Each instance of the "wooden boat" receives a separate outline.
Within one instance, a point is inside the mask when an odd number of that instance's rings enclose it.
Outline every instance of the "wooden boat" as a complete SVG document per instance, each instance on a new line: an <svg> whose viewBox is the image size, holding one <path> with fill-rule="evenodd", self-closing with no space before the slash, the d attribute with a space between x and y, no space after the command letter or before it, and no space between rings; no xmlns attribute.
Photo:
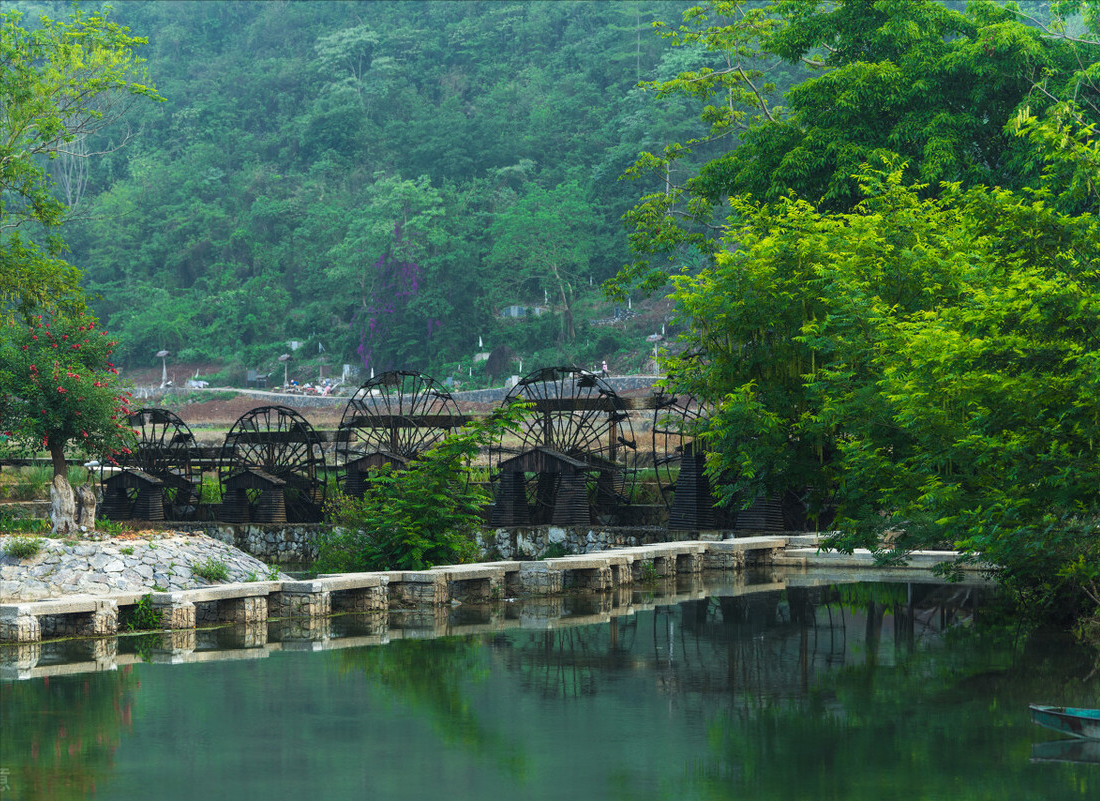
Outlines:
<svg viewBox="0 0 1100 801"><path fill-rule="evenodd" d="M1046 706L1033 704L1029 705L1032 721L1037 724L1065 734L1084 739L1100 739L1100 709Z"/></svg>

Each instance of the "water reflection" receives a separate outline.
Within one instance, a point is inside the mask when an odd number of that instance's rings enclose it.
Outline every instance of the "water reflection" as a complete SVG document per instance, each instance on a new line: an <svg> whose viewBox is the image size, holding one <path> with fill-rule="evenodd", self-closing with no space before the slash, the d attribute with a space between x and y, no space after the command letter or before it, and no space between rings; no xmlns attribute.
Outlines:
<svg viewBox="0 0 1100 801"><path fill-rule="evenodd" d="M1003 610L986 589L931 583L843 584L830 577L765 573L719 584L668 584L639 591L385 614L147 635L93 643L49 644L6 652L6 675L25 679L1 683L3 724L0 759L10 771L11 798L142 798L155 786L157 798L231 797L236 798L423 798L444 791L452 798L735 799L1094 798L1099 788L1091 750L1035 743L1047 737L1028 722L1027 702L1092 705L1100 686L1090 672L1092 656L1062 639L1035 636L1020 642L1011 627L993 625ZM82 668L99 673L61 675Z"/></svg>
<svg viewBox="0 0 1100 801"><path fill-rule="evenodd" d="M86 798L95 793L113 769L114 755L124 734L132 728L133 698L141 685L130 667L120 671L90 674L71 679L5 683L0 688L0 765L6 772L0 775L0 798L13 798L25 801L63 801Z"/></svg>

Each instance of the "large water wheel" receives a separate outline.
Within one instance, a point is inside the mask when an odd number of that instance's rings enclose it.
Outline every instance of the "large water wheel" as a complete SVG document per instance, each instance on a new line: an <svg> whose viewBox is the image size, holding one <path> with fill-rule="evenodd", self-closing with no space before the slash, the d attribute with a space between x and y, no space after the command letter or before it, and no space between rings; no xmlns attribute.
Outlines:
<svg viewBox="0 0 1100 801"><path fill-rule="evenodd" d="M241 416L227 434L223 445L219 471L223 497L219 518L231 522L317 522L322 519L326 490L326 466L321 440L309 422L296 411L284 406L264 406L252 410Z"/></svg>
<svg viewBox="0 0 1100 801"><path fill-rule="evenodd" d="M400 468L417 458L451 431L467 422L451 395L431 377L413 371L389 371L371 379L362 385L348 402L341 421L336 451L344 489L348 494L361 495L369 478L369 469L387 464Z"/></svg>
<svg viewBox="0 0 1100 801"><path fill-rule="evenodd" d="M722 510L716 507L709 478L705 472L705 451L695 439L695 427L706 413L702 404L689 394L660 392L655 397L652 431L653 461L662 498L669 509L669 528L675 530L715 529L725 518Z"/></svg>
<svg viewBox="0 0 1100 801"><path fill-rule="evenodd" d="M706 472L706 448L695 438L696 426L711 413L709 407L689 394L660 393L656 398L653 428L654 460L661 492L669 508L668 527L672 530L742 529L749 530L781 530L785 528L783 498L773 496L756 498L744 509L736 497L726 506L717 505L717 488Z"/></svg>
<svg viewBox="0 0 1100 801"><path fill-rule="evenodd" d="M102 476L104 502L101 511L112 520L131 519L137 516L148 519L148 513L141 510L162 506L164 519L185 520L195 516L201 485L201 469L194 457L196 441L188 425L171 411L157 408L142 408L128 415L128 423L136 432L136 441L129 453L119 453L114 460L125 471L136 471L159 481L159 488L141 490L145 492L158 492L161 496L159 500L139 496L139 490L122 482L106 483L113 473L105 471ZM161 519L159 511L154 519Z"/></svg>
<svg viewBox="0 0 1100 801"><path fill-rule="evenodd" d="M533 404L533 412L518 438L498 441L491 455L497 485L494 521L501 525L561 523L615 522L616 513L630 502L634 480L633 458L636 444L626 404L607 383L591 372L573 367L542 368L522 379L505 397L505 406L518 399Z"/></svg>

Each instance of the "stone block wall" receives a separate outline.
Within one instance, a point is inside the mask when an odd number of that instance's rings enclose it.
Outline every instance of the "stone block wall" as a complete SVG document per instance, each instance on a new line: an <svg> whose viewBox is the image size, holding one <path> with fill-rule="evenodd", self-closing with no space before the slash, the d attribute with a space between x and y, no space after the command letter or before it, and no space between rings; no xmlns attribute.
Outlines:
<svg viewBox="0 0 1100 801"><path fill-rule="evenodd" d="M664 542L703 540L722 540L729 532L701 532L671 531L662 527L575 527L541 526L489 529L483 530L478 543L481 557L487 559L514 560L537 559L553 556L596 553L613 548L632 547Z"/></svg>
<svg viewBox="0 0 1100 801"><path fill-rule="evenodd" d="M733 531L671 531L662 527L576 527L540 526L490 529L483 529L479 537L479 559L484 560L534 560L555 556L596 553L614 548L631 547L664 542L699 540L720 540L733 536ZM176 530L200 532L233 546L269 564L310 563L316 559L318 533L328 527L324 524L281 524L271 525L185 522L169 524Z"/></svg>
<svg viewBox="0 0 1100 801"><path fill-rule="evenodd" d="M328 527L323 524L234 524L218 522L172 522L171 526L174 530L200 532L233 546L269 564L308 563L316 559L318 532Z"/></svg>

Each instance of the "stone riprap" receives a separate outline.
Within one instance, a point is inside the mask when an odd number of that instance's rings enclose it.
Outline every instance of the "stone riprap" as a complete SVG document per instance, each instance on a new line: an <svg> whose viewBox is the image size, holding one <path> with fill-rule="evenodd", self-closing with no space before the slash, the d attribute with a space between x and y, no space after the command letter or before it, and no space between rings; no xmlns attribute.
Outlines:
<svg viewBox="0 0 1100 801"><path fill-rule="evenodd" d="M0 601L5 603L63 597L78 594L98 596L130 592L144 593L154 588L171 591L211 586L211 582L192 574L193 566L214 562L224 564L229 582L247 582L271 578L284 579L284 575L272 572L264 562L212 537L192 534L166 533L128 538L110 538L95 540L66 540L44 537L39 539L39 552L25 559L4 555L4 544L22 535L0 535Z"/></svg>

